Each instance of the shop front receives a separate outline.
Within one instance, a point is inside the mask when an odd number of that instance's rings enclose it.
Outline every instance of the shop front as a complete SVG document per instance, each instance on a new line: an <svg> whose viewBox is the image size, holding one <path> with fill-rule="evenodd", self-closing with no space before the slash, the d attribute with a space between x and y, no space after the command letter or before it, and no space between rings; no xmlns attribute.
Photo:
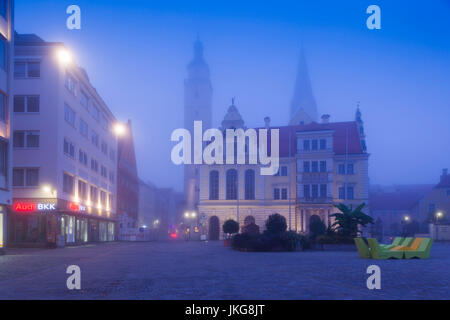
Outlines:
<svg viewBox="0 0 450 320"><path fill-rule="evenodd" d="M110 241L115 241L115 220L107 217L100 216L96 216L97 213L90 213L88 209L84 206L61 199L14 199L8 225L9 245L14 246L31 247L73 245L78 245L91 242Z"/></svg>

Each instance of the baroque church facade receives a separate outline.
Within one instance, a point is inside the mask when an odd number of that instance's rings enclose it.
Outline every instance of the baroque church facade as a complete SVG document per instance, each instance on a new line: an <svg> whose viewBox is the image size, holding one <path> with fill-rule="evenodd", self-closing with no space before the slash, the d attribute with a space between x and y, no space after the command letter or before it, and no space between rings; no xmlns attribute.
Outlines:
<svg viewBox="0 0 450 320"><path fill-rule="evenodd" d="M272 129L279 129L279 172L272 176L260 175L260 165L242 164L236 165L185 165L185 193L188 205L197 210L201 232L211 240L223 238L222 225L228 218L238 221L241 227L253 220L263 231L268 215L279 213L285 217L289 230L305 233L309 233L309 224L312 217L321 219L327 227L333 222L330 216L338 210L333 205L340 203L356 206L363 202L367 204L364 211L368 212L368 192L369 188L368 167L368 157L364 129L361 113L358 106L354 121L340 122L330 122L330 116L324 114L319 122L317 108L313 93L305 57L302 49L290 111L290 120L288 125L275 127L270 125L270 118L266 117L261 128ZM194 120L201 120L211 128L212 90L207 64L204 62L202 44L197 40L194 46L194 59L188 66L188 78L185 83L185 128L192 128ZM246 130L245 123L233 101L227 111L221 124L220 130L241 128Z"/></svg>

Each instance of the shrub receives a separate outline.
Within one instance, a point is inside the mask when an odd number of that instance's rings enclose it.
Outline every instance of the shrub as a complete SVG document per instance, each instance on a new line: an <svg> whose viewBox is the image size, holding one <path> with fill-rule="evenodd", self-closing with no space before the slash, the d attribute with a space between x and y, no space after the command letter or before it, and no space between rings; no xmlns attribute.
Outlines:
<svg viewBox="0 0 450 320"><path fill-rule="evenodd" d="M254 223L250 223L242 228L242 232L245 233L253 235L258 235L260 233L259 226Z"/></svg>
<svg viewBox="0 0 450 320"><path fill-rule="evenodd" d="M242 233L240 234L235 234L231 239L231 247L236 250L253 251L257 251L258 243L258 235L254 235L246 233Z"/></svg>
<svg viewBox="0 0 450 320"><path fill-rule="evenodd" d="M224 233L225 233L229 235L234 234L239 232L239 223L231 219L225 221L222 228Z"/></svg>
<svg viewBox="0 0 450 320"><path fill-rule="evenodd" d="M354 244L354 240L353 237L340 234L336 233L332 235L321 235L317 237L316 241L320 244Z"/></svg>
<svg viewBox="0 0 450 320"><path fill-rule="evenodd" d="M285 232L287 228L287 226L286 219L282 216L280 214L276 213L269 216L265 224L267 232L273 234L281 234Z"/></svg>
<svg viewBox="0 0 450 320"><path fill-rule="evenodd" d="M313 239L320 235L321 235L325 234L326 230L326 227L322 220L321 220L319 216L315 215L312 215L310 221L310 234Z"/></svg>

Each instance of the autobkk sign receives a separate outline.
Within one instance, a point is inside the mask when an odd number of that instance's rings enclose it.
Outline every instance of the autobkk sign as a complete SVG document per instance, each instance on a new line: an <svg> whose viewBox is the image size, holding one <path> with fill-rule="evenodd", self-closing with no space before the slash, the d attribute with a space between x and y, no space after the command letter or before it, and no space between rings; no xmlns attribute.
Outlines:
<svg viewBox="0 0 450 320"><path fill-rule="evenodd" d="M14 211L19 212L32 212L51 211L55 211L56 209L56 203L48 202L40 202L18 201L13 204Z"/></svg>

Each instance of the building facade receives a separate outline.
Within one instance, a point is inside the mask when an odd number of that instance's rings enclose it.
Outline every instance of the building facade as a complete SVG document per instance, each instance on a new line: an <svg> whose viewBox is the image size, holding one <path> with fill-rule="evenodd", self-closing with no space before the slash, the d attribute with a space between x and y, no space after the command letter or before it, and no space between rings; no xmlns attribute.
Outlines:
<svg viewBox="0 0 450 320"><path fill-rule="evenodd" d="M0 0L0 255L7 241L7 223L10 214L11 196L11 169L12 149L10 141L11 139L11 130L12 120L11 116L12 90L13 81L12 76L12 58L14 50L14 1L6 0Z"/></svg>
<svg viewBox="0 0 450 320"><path fill-rule="evenodd" d="M214 240L222 237L222 225L226 219L236 220L242 226L253 220L261 230L265 230L265 222L271 214L277 213L285 217L288 229L308 234L311 217L316 216L327 226L333 223L331 215L338 210L333 206L340 203L356 206L365 203L364 211L369 212L369 200L368 155L361 113L358 106L354 121L342 122L330 122L330 115L323 115L321 123L317 123L317 109L310 82L304 55L302 51L293 97L291 103L291 117L288 126L274 127L270 126L270 117L265 118L265 127L269 132L274 129L279 129L279 170L275 175L269 176L260 175L261 165L201 165L200 170L200 196L198 208L200 225L205 225L204 231L209 239ZM246 130L243 120L233 102L222 122L220 130L241 128Z"/></svg>
<svg viewBox="0 0 450 320"><path fill-rule="evenodd" d="M139 196L139 182L134 145L132 126L129 119L127 123L124 127L124 131L120 136L118 141L117 186L117 211L119 223L119 240L131 240L138 231L138 218Z"/></svg>
<svg viewBox="0 0 450 320"><path fill-rule="evenodd" d="M13 194L12 212L9 222L9 242L14 245L75 244L90 242L115 240L116 213L117 139L111 127L116 121L112 113L90 82L86 71L76 65L70 53L63 44L46 42L34 34L16 34L14 64L14 92L12 116L14 120L13 131L13 152L14 164L12 176Z"/></svg>

